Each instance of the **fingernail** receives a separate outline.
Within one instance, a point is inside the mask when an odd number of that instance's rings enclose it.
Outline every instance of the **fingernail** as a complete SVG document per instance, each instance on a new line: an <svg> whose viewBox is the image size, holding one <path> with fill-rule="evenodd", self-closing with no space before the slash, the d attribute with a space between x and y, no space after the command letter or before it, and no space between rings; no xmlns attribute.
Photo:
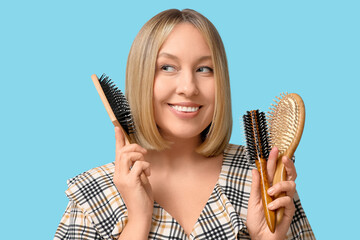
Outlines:
<svg viewBox="0 0 360 240"><path fill-rule="evenodd" d="M269 188L267 192L268 192L269 195L273 195L274 191L274 188L272 187L270 188Z"/></svg>
<svg viewBox="0 0 360 240"><path fill-rule="evenodd" d="M271 204L270 202L267 206L269 207L267 208L271 210L272 208L273 210L274 205L272 201Z"/></svg>

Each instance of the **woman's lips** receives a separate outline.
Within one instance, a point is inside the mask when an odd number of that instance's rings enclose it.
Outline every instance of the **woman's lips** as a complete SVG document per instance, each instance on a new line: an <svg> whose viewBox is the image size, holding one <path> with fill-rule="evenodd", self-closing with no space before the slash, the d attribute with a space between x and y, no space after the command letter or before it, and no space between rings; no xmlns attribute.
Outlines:
<svg viewBox="0 0 360 240"><path fill-rule="evenodd" d="M169 106L171 111L176 115L181 118L192 118L196 116L199 112L199 111L202 106L198 104L190 103L178 103L176 104L168 104Z"/></svg>
<svg viewBox="0 0 360 240"><path fill-rule="evenodd" d="M170 107L171 107L177 111L182 112L195 112L199 110L199 107L191 107L175 105L170 105Z"/></svg>

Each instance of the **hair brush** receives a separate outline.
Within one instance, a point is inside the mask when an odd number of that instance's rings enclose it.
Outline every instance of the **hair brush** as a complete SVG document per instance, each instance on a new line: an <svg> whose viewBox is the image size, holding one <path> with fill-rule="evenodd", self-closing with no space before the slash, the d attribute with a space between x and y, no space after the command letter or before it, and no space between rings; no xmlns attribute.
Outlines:
<svg viewBox="0 0 360 240"><path fill-rule="evenodd" d="M108 76L104 74L98 79L96 74L93 74L91 77L100 97L111 120L114 126L117 126L121 128L125 134L126 138L128 142L132 142L131 134L135 132L134 122L131 114L129 105L127 100L121 91L115 85Z"/></svg>
<svg viewBox="0 0 360 240"><path fill-rule="evenodd" d="M275 232L275 212L268 209L267 205L273 200L267 193L269 186L267 171L267 159L269 155L269 148L267 127L265 115L263 112L259 112L259 110L253 110L247 112L247 114L243 116L244 127L246 140L247 150L249 160L252 164L254 161L255 163L260 175L261 193L265 217L269 228L271 232Z"/></svg>
<svg viewBox="0 0 360 240"><path fill-rule="evenodd" d="M273 185L281 181L286 181L286 171L281 159L284 155L291 159L301 139L305 121L305 108L303 100L299 95L294 93L287 94L281 93L280 97L276 97L278 101L274 100L276 104L272 104L272 107L268 113L269 135L269 140L271 147L276 146L279 150L279 155L277 160L277 164L273 181ZM276 220L277 224L281 222L284 212L284 208L281 208L276 211ZM276 198L286 195L282 193L274 197Z"/></svg>
<svg viewBox="0 0 360 240"><path fill-rule="evenodd" d="M114 126L120 127L120 128L125 136L126 143L134 143L133 133L135 133L135 127L132 115L130 109L129 104L126 98L121 91L115 85L108 76L104 74L98 79L96 74L93 74L91 77L100 97L111 120ZM144 173L141 174L141 179L143 183L146 183L146 177Z"/></svg>

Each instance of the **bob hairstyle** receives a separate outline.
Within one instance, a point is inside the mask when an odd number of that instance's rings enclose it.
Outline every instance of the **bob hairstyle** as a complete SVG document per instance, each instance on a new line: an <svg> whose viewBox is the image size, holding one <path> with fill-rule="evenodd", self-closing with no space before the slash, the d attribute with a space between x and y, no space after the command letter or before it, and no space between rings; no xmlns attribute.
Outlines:
<svg viewBox="0 0 360 240"><path fill-rule="evenodd" d="M212 121L208 127L201 133L202 142L195 151L207 157L216 156L222 154L230 139L232 128L232 119L230 89L229 77L227 60L225 50L220 36L213 24L205 17L196 11L189 9L185 9L181 11L176 9L169 9L158 14L149 20L141 29L135 39L131 47L128 58L126 72L126 93L132 113L136 130L134 136L134 140L140 145L147 149L162 150L168 148L171 143L162 138L159 132L154 118L153 99L153 89L157 57L159 50L166 39L176 25L180 23L190 23L200 31L204 37L211 51L215 84L215 105Z"/></svg>

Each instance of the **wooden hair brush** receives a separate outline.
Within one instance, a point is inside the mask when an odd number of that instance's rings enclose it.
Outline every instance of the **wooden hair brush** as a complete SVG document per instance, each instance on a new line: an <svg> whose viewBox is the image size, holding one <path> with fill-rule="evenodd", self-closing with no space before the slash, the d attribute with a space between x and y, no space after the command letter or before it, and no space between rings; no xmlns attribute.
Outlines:
<svg viewBox="0 0 360 240"><path fill-rule="evenodd" d="M276 146L279 150L279 155L277 160L277 164L273 181L273 185L281 181L286 181L286 171L281 159L284 155L291 159L301 139L305 121L305 108L303 100L298 94L292 93L279 94L282 97L276 97L275 103L268 113L269 135L269 142L272 147ZM284 212L284 208L281 208L276 211L276 224L280 223L283 217ZM277 198L286 194L282 193L275 197Z"/></svg>
<svg viewBox="0 0 360 240"><path fill-rule="evenodd" d="M247 111L247 114L243 116L244 127L246 140L248 158L251 163L255 162L260 175L261 193L265 217L269 228L271 232L275 232L275 212L268 209L268 204L273 200L271 196L268 195L267 191L269 187L268 177L267 172L267 160L269 155L269 151L268 136L265 114L257 110Z"/></svg>
<svg viewBox="0 0 360 240"><path fill-rule="evenodd" d="M135 128L129 105L127 100L121 91L115 85L108 76L104 74L98 79L97 75L93 74L91 77L96 88L108 114L114 126L118 126L122 129L127 141L131 144L133 142L131 134L135 132Z"/></svg>
<svg viewBox="0 0 360 240"><path fill-rule="evenodd" d="M115 85L107 75L103 74L98 80L97 75L93 74L91 77L96 88L108 114L114 126L120 127L125 137L126 144L134 143L133 133L135 133L135 127L132 115L130 109L129 104L126 98L121 91ZM140 177L142 182L146 184L147 178L143 172Z"/></svg>

